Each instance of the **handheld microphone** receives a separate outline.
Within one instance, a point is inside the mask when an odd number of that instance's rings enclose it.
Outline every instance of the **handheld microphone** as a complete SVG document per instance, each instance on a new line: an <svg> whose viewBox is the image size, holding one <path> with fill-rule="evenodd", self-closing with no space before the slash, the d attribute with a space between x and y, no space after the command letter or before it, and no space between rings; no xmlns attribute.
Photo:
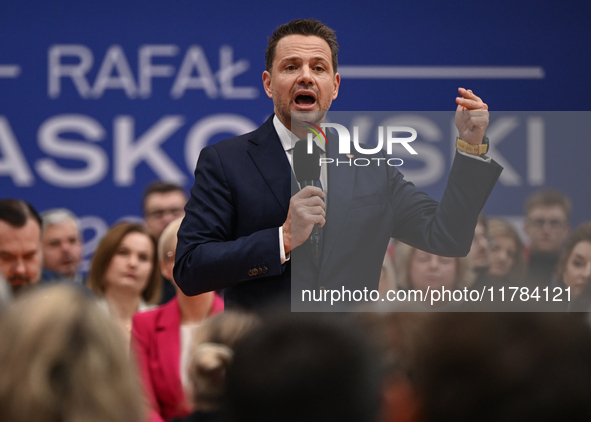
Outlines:
<svg viewBox="0 0 591 422"><path fill-rule="evenodd" d="M320 150L314 142L311 155L307 151L307 140L300 140L295 143L293 154L293 165L295 177L302 189L307 186L317 186L320 179L321 168L319 164L320 158ZM312 250L312 255L317 259L320 253L321 241L320 231L317 224L314 224L314 227L309 237Z"/></svg>

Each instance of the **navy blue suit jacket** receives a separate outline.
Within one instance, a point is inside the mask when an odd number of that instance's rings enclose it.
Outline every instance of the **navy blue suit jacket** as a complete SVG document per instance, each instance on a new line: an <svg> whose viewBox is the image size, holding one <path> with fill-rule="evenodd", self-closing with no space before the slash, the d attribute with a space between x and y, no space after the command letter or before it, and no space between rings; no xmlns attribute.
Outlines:
<svg viewBox="0 0 591 422"><path fill-rule="evenodd" d="M318 260L313 259L309 246L305 244L293 250L291 260L281 266L278 229L286 220L292 191L298 188L285 152L274 128L271 116L263 125L253 132L211 145L201 151L195 174L195 181L179 233L174 274L179 287L189 296L225 287L226 306L238 305L247 308L258 308L272 301L289 300L291 294L301 296L301 289L341 289L342 285L349 289L377 289L384 254L391 236L431 253L448 256L464 256L469 252L478 216L502 169L498 164L484 162L457 154L440 204L419 190L395 168L384 164L361 167L329 164L328 169L328 193L326 225L323 230L322 252ZM349 160L338 154L338 143L329 139L326 156ZM377 157L387 158L382 152Z"/></svg>

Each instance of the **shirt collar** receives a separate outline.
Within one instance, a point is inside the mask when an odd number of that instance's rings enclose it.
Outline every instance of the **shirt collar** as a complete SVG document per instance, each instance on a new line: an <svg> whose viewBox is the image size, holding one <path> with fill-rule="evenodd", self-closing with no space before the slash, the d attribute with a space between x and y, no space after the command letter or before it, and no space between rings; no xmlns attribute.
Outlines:
<svg viewBox="0 0 591 422"><path fill-rule="evenodd" d="M278 118L277 115L274 115L273 124L285 151L288 151L292 149L297 141L299 140L297 136L290 131ZM317 146L325 153L325 147L321 143L318 137L314 137L313 139Z"/></svg>

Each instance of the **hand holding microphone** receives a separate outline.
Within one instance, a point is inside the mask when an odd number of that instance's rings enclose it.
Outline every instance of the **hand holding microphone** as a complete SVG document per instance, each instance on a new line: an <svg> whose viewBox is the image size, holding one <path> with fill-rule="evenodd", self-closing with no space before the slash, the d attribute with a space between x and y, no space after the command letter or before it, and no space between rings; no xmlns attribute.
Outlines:
<svg viewBox="0 0 591 422"><path fill-rule="evenodd" d="M321 168L319 164L320 153L318 147L314 146L311 154L307 154L307 140L300 140L295 144L293 156L293 167L296 178L300 185L301 190L291 198L289 211L287 219L283 226L283 233L285 250L286 254L310 239L313 256L318 257L321 249L321 241L320 228L324 226L326 214L325 212L324 193L318 185Z"/></svg>

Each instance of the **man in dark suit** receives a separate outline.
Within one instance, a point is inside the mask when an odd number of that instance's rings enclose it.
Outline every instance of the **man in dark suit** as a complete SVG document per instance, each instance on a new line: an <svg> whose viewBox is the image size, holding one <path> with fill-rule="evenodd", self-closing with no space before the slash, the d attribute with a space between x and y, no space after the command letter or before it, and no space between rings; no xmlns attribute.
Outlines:
<svg viewBox="0 0 591 422"><path fill-rule="evenodd" d="M292 113L316 116L313 123L320 124L332 102L338 95L340 76L336 71L338 45L333 31L317 20L295 20L276 29L268 44L263 82L267 95L273 99L275 114L254 132L223 141L202 150L195 174L195 181L180 230L174 278L185 293L192 295L225 287L226 305L259 308L269 303L294 298L299 304L303 289L321 292L342 289L377 289L381 265L390 236L433 253L451 256L468 254L478 216L501 171L500 166L481 154L488 118L487 106L471 91L460 88L456 116L461 146L467 152L456 154L446 190L440 204L418 190L394 168L386 165L366 167L342 166L325 168L320 177L327 195L318 187L308 186L300 190L291 170L293 138L305 138L306 134L292 123ZM315 257L306 243L315 223L323 229L321 254ZM336 142L329 142L322 155L339 158ZM374 157L387 158L382 151Z"/></svg>

